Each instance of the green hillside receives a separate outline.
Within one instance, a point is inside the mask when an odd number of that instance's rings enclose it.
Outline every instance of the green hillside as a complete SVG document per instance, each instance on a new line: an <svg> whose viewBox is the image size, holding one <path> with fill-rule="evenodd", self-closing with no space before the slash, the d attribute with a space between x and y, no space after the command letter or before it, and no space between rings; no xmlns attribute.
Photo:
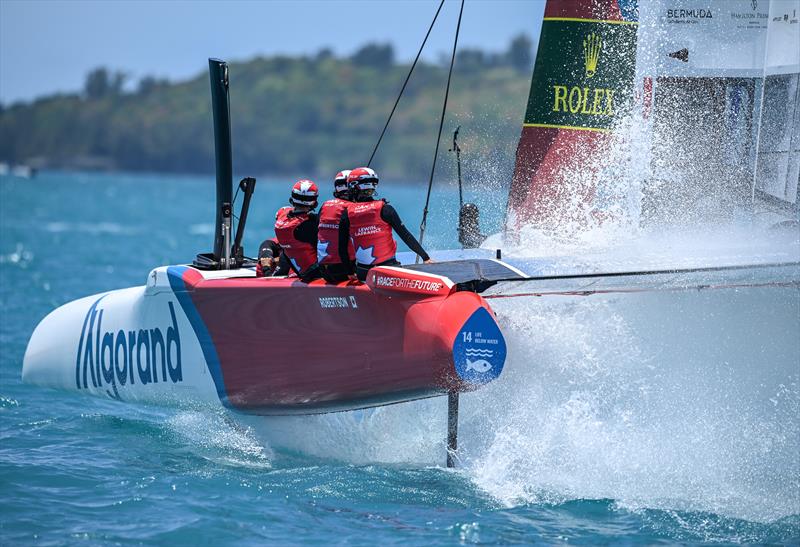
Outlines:
<svg viewBox="0 0 800 547"><path fill-rule="evenodd" d="M343 168L366 162L410 66L393 63L391 46L368 45L348 59L338 59L324 51L313 57L269 57L231 64L230 73L235 173L246 174L276 173L297 176L327 176ZM189 81L174 83L144 78L135 91L123 91L123 76L100 69L88 76L84 93L46 97L27 104L17 104L0 109L0 162L31 164L40 168L105 169L113 170L200 173L213 172L213 144L208 75L204 71ZM489 162L509 169L520 128L530 79L530 41L520 37L505 55L487 55L474 49L460 52L455 66L441 154L446 154L451 131L460 123L466 159L480 166ZM385 176L411 181L427 179L447 74L446 65L418 65L373 165Z"/></svg>

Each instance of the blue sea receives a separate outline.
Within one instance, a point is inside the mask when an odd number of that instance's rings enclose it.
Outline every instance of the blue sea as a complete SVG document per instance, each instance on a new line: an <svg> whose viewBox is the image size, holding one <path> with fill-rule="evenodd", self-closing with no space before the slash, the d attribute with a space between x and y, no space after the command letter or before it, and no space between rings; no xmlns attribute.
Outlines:
<svg viewBox="0 0 800 547"><path fill-rule="evenodd" d="M769 415L732 401L711 407L706 395L724 397L733 380L716 375L700 398L689 385L683 393L659 394L656 385L613 367L620 362L636 361L643 349L607 342L626 339L626 330L613 313L603 315L592 330L577 329L572 321L586 309L541 326L564 340L535 355L511 341L506 378L479 393L463 395L461 440L466 457L455 470L444 469L445 400L437 399L374 410L313 417L240 419L221 411L136 406L21 384L20 375L25 346L36 324L52 309L73 299L107 290L143 284L151 267L187 263L212 247L215 197L212 177L42 172L34 180L0 177L0 545L306 545L609 544L800 544L800 440L797 374L765 398ZM270 230L276 208L284 204L291 180L259 178L249 218L244 250L251 256ZM425 246L432 249L456 248L457 191L451 186L434 189ZM413 233L418 231L425 187L382 182L381 191L396 207ZM468 187L466 197L482 206L485 233L499 230L505 205L505 188ZM674 412L654 412L654 395L675 397ZM579 384L558 362L566 354L581 372ZM523 372L545 361L553 363L544 377Z"/></svg>

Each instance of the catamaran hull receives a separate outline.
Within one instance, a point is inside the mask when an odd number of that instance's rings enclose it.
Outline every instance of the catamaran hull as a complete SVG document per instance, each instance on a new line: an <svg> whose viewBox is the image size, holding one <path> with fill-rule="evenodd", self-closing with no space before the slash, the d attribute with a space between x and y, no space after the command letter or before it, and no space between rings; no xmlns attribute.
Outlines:
<svg viewBox="0 0 800 547"><path fill-rule="evenodd" d="M239 412L269 415L349 410L472 389L499 376L505 357L505 344L488 305L478 294L457 291L447 278L389 268L376 269L368 284L348 283L333 286L320 281L307 285L291 279L230 277L231 272L202 272L191 267L161 267L150 273L147 286L114 291L77 300L55 310L38 325L29 342L23 365L23 381L126 401L178 405L222 405Z"/></svg>

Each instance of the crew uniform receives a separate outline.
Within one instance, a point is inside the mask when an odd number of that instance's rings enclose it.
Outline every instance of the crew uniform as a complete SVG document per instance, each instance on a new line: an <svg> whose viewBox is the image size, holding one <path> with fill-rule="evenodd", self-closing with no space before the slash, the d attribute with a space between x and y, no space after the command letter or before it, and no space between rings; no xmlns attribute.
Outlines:
<svg viewBox="0 0 800 547"><path fill-rule="evenodd" d="M316 184L308 180L301 180L294 185L290 202L294 207L283 207L276 213L275 231L276 237L291 268L303 281L307 282L321 277L321 273L317 263L317 249L319 216L312 211L316 207L318 193Z"/></svg>
<svg viewBox="0 0 800 547"><path fill-rule="evenodd" d="M340 230L350 236L355 252L357 278L364 281L368 272L372 267L384 265L399 265L396 256L397 245L392 235L393 229L405 244L424 261L429 261L430 257L415 238L404 225L395 209L385 200L375 200L372 196L379 179L371 168L359 168L351 171L348 179L355 202L348 205L342 216Z"/></svg>
<svg viewBox="0 0 800 547"><path fill-rule="evenodd" d="M317 253L317 258L322 270L323 277L329 282L336 283L348 280L351 274L355 274L355 252L347 231L340 230L342 215L350 204L347 183L347 177L351 170L345 170L338 173L334 180L334 198L325 202L320 208Z"/></svg>

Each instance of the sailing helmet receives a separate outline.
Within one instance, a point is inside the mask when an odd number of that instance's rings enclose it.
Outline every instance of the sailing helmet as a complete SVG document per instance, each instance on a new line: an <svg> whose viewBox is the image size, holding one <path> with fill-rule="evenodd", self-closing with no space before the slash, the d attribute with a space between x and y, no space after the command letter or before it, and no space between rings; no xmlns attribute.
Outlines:
<svg viewBox="0 0 800 547"><path fill-rule="evenodd" d="M294 206L304 206L309 207L312 209L316 208L318 197L318 186L311 180L304 179L296 182L293 186L289 203Z"/></svg>
<svg viewBox="0 0 800 547"><path fill-rule="evenodd" d="M334 197L342 197L346 195L348 191L348 185L347 180L351 170L342 170L335 175L334 182Z"/></svg>
<svg viewBox="0 0 800 547"><path fill-rule="evenodd" d="M368 167L360 167L355 169L351 170L347 178L348 186L351 191L361 192L362 191L375 190L379 182L378 174L372 169Z"/></svg>

